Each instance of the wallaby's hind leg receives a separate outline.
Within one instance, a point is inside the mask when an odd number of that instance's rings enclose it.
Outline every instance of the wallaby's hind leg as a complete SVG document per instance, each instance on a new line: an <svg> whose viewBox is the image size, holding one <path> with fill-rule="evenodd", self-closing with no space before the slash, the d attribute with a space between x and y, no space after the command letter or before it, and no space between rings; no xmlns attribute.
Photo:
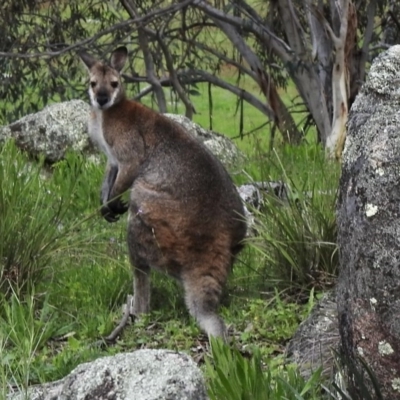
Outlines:
<svg viewBox="0 0 400 400"><path fill-rule="evenodd" d="M134 275L133 289L134 293L130 314L134 316L150 312L150 268L144 258L139 255L139 250L136 237L139 233L137 227L130 218L128 224L128 232L127 236L129 256L131 264L133 269Z"/></svg>
<svg viewBox="0 0 400 400"><path fill-rule="evenodd" d="M201 276L186 276L183 280L183 284L185 292L185 300L190 313L197 321L200 326L207 334L210 339L210 336L219 337L226 341L227 337L225 324L222 319L217 313L218 308L222 291L222 284L218 282L215 278L208 274Z"/></svg>
<svg viewBox="0 0 400 400"><path fill-rule="evenodd" d="M150 268L146 266L147 267L140 267L134 266L134 277L133 288L134 292L133 303L131 309L131 315L138 316L141 314L150 313Z"/></svg>

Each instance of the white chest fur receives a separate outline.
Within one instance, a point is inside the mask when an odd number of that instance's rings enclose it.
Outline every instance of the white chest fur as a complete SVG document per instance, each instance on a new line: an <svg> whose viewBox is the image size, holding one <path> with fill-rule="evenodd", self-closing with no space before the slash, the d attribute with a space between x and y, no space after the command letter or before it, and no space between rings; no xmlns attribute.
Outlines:
<svg viewBox="0 0 400 400"><path fill-rule="evenodd" d="M92 111L88 129L90 137L99 147L106 155L110 163L116 166L118 163L115 157L111 148L106 141L104 137L103 122L103 115L102 111L97 109L93 109Z"/></svg>

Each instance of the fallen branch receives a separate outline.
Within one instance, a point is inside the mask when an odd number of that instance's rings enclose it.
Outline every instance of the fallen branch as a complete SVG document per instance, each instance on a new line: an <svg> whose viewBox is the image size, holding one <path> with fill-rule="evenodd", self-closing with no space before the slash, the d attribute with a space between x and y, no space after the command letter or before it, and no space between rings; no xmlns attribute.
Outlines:
<svg viewBox="0 0 400 400"><path fill-rule="evenodd" d="M133 297L132 295L128 295L127 297L127 301L123 317L117 326L111 333L111 334L104 338L104 339L107 344L111 344L115 343L116 340L127 324L128 320L131 315L131 306L133 301Z"/></svg>

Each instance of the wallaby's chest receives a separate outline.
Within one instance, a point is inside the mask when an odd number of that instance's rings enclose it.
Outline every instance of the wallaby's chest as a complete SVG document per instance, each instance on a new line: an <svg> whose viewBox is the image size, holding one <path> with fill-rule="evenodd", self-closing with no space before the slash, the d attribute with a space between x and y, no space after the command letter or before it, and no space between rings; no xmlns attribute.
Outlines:
<svg viewBox="0 0 400 400"><path fill-rule="evenodd" d="M93 142L97 144L97 146L107 155L108 159L111 164L117 165L118 163L114 154L113 150L107 142L105 136L102 111L98 110L93 110L89 122L89 134Z"/></svg>

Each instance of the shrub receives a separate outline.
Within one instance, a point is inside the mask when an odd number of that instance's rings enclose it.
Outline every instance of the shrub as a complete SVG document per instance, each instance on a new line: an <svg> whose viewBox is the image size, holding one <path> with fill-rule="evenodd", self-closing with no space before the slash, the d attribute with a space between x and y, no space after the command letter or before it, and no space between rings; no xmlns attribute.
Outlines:
<svg viewBox="0 0 400 400"><path fill-rule="evenodd" d="M89 197L87 185L79 184L76 175L62 167L56 174L56 179L44 178L43 173L44 163L43 159L33 163L17 149L13 142L9 141L0 150L0 180L2 187L0 193L0 264L0 293L8 294L11 288L19 292L25 292L36 283L51 277L52 271L48 266L57 264L57 260L63 259L69 251L88 241L87 237L80 232L81 227L90 220L93 214L86 216L79 213L83 210L72 206L76 203L76 198ZM76 158L74 167L83 169L83 159ZM58 187L61 180L62 182L61 192ZM74 158L70 157L71 163Z"/></svg>

